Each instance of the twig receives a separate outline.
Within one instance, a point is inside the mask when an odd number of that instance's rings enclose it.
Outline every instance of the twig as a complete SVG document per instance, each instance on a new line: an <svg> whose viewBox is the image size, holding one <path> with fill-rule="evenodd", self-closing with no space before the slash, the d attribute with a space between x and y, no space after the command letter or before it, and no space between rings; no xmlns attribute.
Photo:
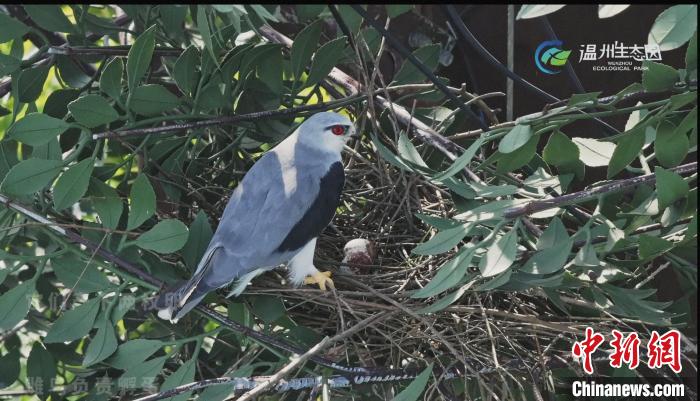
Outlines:
<svg viewBox="0 0 700 401"><path fill-rule="evenodd" d="M624 96L613 95L599 98L593 101L581 103L575 106L579 109L598 108L606 106L618 105L622 103L635 103L639 101L648 101L660 98L666 98L672 94L677 93L677 90L669 90L662 92L650 92L642 90L622 95ZM474 138L480 137L485 131L478 129L468 131L454 134L449 136L449 139L454 140ZM556 107L564 106L569 102L570 98L566 98L556 102L546 104L541 111L530 115L545 115L546 112ZM509 121L492 125L488 128L492 131L496 129L512 127L516 125L514 121ZM696 81L689 81L688 86L698 85ZM526 115L519 118L527 117Z"/></svg>
<svg viewBox="0 0 700 401"><path fill-rule="evenodd" d="M48 54L69 55L92 55L115 56L127 56L132 46L103 46L105 47L78 46L74 47L70 46L51 46L48 50ZM183 51L183 49L163 47L156 47L153 52L153 56L163 56L178 57Z"/></svg>
<svg viewBox="0 0 700 401"><path fill-rule="evenodd" d="M357 5L350 6L369 24L381 34L401 55L407 59L417 68L436 86L465 113L468 117L476 122L483 130L488 130L488 126L477 116L473 113L471 109L467 106L456 96L421 62L401 44L398 40L379 24L368 15L364 9Z"/></svg>
<svg viewBox="0 0 700 401"><path fill-rule="evenodd" d="M617 180L601 186L545 200L536 201L532 201L525 204L507 209L504 213L504 217L510 219L539 212L545 210L580 201L602 194L619 191L628 190L644 183L654 182L657 179L655 173L622 180ZM697 171L697 162L693 162L670 169L679 174L687 174Z"/></svg>
<svg viewBox="0 0 700 401"><path fill-rule="evenodd" d="M93 134L92 138L95 140L106 138L120 138L158 134L171 131L179 131L200 128L217 125L232 125L248 121L254 121L259 119L272 118L279 118L299 115L308 112L334 109L349 104L361 101L366 97L359 95L353 95L336 101L307 105L286 109L268 110L238 115L211 118L188 123L173 124L147 128L141 128L113 131L107 131Z"/></svg>
<svg viewBox="0 0 700 401"><path fill-rule="evenodd" d="M549 101L557 101L561 100L544 91L521 77L510 70L494 57L476 38L467 28L452 5L442 5L443 9L461 37L468 43L487 61L499 71L513 80L525 88L530 90ZM618 130L598 118L592 119L609 133L614 134L619 134ZM580 112L585 114L585 112L581 111Z"/></svg>

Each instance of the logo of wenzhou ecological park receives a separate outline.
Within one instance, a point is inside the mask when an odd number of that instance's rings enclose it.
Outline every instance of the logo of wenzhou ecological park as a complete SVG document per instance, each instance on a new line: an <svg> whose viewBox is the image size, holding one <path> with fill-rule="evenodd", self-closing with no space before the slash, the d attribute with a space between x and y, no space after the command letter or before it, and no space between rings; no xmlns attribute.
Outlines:
<svg viewBox="0 0 700 401"><path fill-rule="evenodd" d="M561 72L566 63L571 52L571 50L565 50L561 49L563 42L556 40L551 41L544 41L538 46L535 52L535 62L538 69L547 74L557 74Z"/></svg>

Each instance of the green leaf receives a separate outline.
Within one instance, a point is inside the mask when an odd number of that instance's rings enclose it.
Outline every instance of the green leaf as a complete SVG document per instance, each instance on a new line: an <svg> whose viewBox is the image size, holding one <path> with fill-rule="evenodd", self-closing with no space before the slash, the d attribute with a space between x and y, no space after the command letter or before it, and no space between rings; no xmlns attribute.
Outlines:
<svg viewBox="0 0 700 401"><path fill-rule="evenodd" d="M420 255L431 255L443 253L448 251L460 243L465 236L469 233L474 226L474 224L460 224L460 225L439 232L428 241L419 245L411 251L412 253Z"/></svg>
<svg viewBox="0 0 700 401"><path fill-rule="evenodd" d="M152 25L137 38L132 45L129 51L126 65L129 90L134 90L146 73L151 62L155 45L155 33L156 25Z"/></svg>
<svg viewBox="0 0 700 401"><path fill-rule="evenodd" d="M32 150L31 157L36 159L40 159L60 161L62 158L62 150L59 143L58 138L52 138L48 143L34 147Z"/></svg>
<svg viewBox="0 0 700 401"><path fill-rule="evenodd" d="M281 299L276 296L268 295L260 295L258 296L253 296L251 300L251 310L253 314L259 317L268 324L273 323L286 315L286 309Z"/></svg>
<svg viewBox="0 0 700 401"><path fill-rule="evenodd" d="M2 29L0 29L0 43L4 43L17 38L22 38L26 33L30 31L29 27L16 19L9 16L4 13L0 13L0 26L2 26Z"/></svg>
<svg viewBox="0 0 700 401"><path fill-rule="evenodd" d="M164 87L157 84L150 84L136 87L132 92L130 106L131 110L141 115L150 116L161 114L162 112L170 110L176 107L180 104L180 99L175 95Z"/></svg>
<svg viewBox="0 0 700 401"><path fill-rule="evenodd" d="M541 250L531 257L520 270L527 273L538 274L548 274L556 272L563 268L567 261L572 249L574 242L571 238L561 242L552 247Z"/></svg>
<svg viewBox="0 0 700 401"><path fill-rule="evenodd" d="M103 225L107 228L116 229L123 211L123 204L117 192L111 187L103 182L93 178L90 181L88 190L90 195L90 199Z"/></svg>
<svg viewBox="0 0 700 401"><path fill-rule="evenodd" d="M106 99L99 95L87 95L79 98L68 104L68 108L77 122L89 128L93 128L101 125L110 123L118 119L119 115Z"/></svg>
<svg viewBox="0 0 700 401"><path fill-rule="evenodd" d="M20 355L18 349L10 351L0 358L0 389L6 388L14 383L18 379L20 371Z"/></svg>
<svg viewBox="0 0 700 401"><path fill-rule="evenodd" d="M453 176L467 167L475 155L481 147L484 141L483 137L480 137L456 159L454 161L451 166L442 172L431 176L432 180L443 182Z"/></svg>
<svg viewBox="0 0 700 401"><path fill-rule="evenodd" d="M387 4L385 6L389 17L394 18L411 10L412 9L412 5L408 4Z"/></svg>
<svg viewBox="0 0 700 401"><path fill-rule="evenodd" d="M331 71L336 65L342 57L345 49L345 44L347 39L345 36L341 36L322 45L316 52L313 58L313 63L310 69L309 75L303 87L314 85L322 81Z"/></svg>
<svg viewBox="0 0 700 401"><path fill-rule="evenodd" d="M533 134L532 130L530 125L518 124L510 130L499 143L498 150L504 154L510 153L525 145L529 141Z"/></svg>
<svg viewBox="0 0 700 401"><path fill-rule="evenodd" d="M272 14L262 5L256 4L252 4L248 6L253 9L253 10L263 21L268 20L275 22L279 22L279 20Z"/></svg>
<svg viewBox="0 0 700 401"><path fill-rule="evenodd" d="M199 30L205 47L213 62L218 66L218 60L215 53L213 38L211 28L209 24L208 11L207 7L202 5L198 5L197 12L197 27Z"/></svg>
<svg viewBox="0 0 700 401"><path fill-rule="evenodd" d="M21 60L11 56L3 54L0 54L0 78L11 74L20 68L21 64Z"/></svg>
<svg viewBox="0 0 700 401"><path fill-rule="evenodd" d="M91 81L91 76L85 73L79 62L75 59L65 55L56 55L56 62L54 70L58 75L63 83L64 83L70 87L78 89L86 87Z"/></svg>
<svg viewBox="0 0 700 401"><path fill-rule="evenodd" d="M403 60L403 62L399 70L393 78L393 84L398 85L423 82L427 79L424 73L419 70L409 59ZM412 54L423 64L430 70L434 72L438 65L439 57L441 50L441 46L437 44L430 44L416 49Z"/></svg>
<svg viewBox="0 0 700 401"><path fill-rule="evenodd" d="M187 384L193 382L194 380L196 364L195 365L196 359L190 359L179 367L178 369L166 378L160 388L161 392L172 389L180 385ZM171 401L185 401L188 399L192 392L186 392L174 397L172 397L165 399Z"/></svg>
<svg viewBox="0 0 700 401"><path fill-rule="evenodd" d="M522 5L515 19L528 19L540 17L558 11L566 5L561 5L553 4L543 5L531 4L529 5Z"/></svg>
<svg viewBox="0 0 700 401"><path fill-rule="evenodd" d="M494 289L498 288L506 284L510 281L513 271L514 270L507 270L502 273L481 284L475 288L475 291L490 291Z"/></svg>
<svg viewBox="0 0 700 401"><path fill-rule="evenodd" d="M659 166L655 166L656 182L656 191L659 202L659 208L662 210L679 200L685 198L688 194L689 190L689 186L687 182L685 182L681 176L672 171L666 170Z"/></svg>
<svg viewBox="0 0 700 401"><path fill-rule="evenodd" d="M56 374L56 363L51 353L45 349L41 342L37 341L33 345L27 360L27 379L32 384L32 388L41 399L46 399L49 393L53 388L52 384Z"/></svg>
<svg viewBox="0 0 700 401"><path fill-rule="evenodd" d="M630 163L638 158L644 144L646 135L646 128L643 127L639 128L635 128L630 132L621 137L616 146L611 158L608 166L607 177L609 179L613 177L626 168Z"/></svg>
<svg viewBox="0 0 700 401"><path fill-rule="evenodd" d="M697 121L697 105L684 117L679 124L676 129L676 134L685 134L690 131L696 129Z"/></svg>
<svg viewBox="0 0 700 401"><path fill-rule="evenodd" d="M679 78L677 71L674 68L667 65L646 60L642 64L642 68L645 68L642 73L642 83L645 89L646 90L652 92L664 91L672 89Z"/></svg>
<svg viewBox="0 0 700 401"><path fill-rule="evenodd" d="M71 310L67 311L53 323L44 340L45 343L58 343L75 340L87 336L92 328L100 308L102 298L96 297L89 300L83 304Z"/></svg>
<svg viewBox="0 0 700 401"><path fill-rule="evenodd" d="M190 45L177 59L173 68L173 76L178 86L185 94L194 95L200 78L200 73L197 69L200 58L201 57L198 50L194 45Z"/></svg>
<svg viewBox="0 0 700 401"><path fill-rule="evenodd" d="M571 107L582 103L589 102L593 102L597 101L598 97L603 92L599 91L594 92L586 93L576 93L571 96L568 101L567 106Z"/></svg>
<svg viewBox="0 0 700 401"><path fill-rule="evenodd" d="M654 149L656 157L660 164L664 167L674 167L678 165L684 160L688 153L690 145L688 138L685 134L677 131L675 126L671 122L664 120L657 126L657 132L654 144Z"/></svg>
<svg viewBox="0 0 700 401"><path fill-rule="evenodd" d="M539 141L539 136L532 136L532 138L523 146L508 154L498 154L498 158L497 171L501 173L509 172L524 166L532 160L537 150L537 145Z"/></svg>
<svg viewBox="0 0 700 401"><path fill-rule="evenodd" d="M662 12L655 20L648 37L648 43L653 44L658 44L662 51L672 50L680 47L691 38L697 27L697 5L692 5L687 4L672 6Z"/></svg>
<svg viewBox="0 0 700 401"><path fill-rule="evenodd" d="M0 187L2 192L13 195L26 195L34 193L46 187L55 176L61 171L64 163L60 160L48 160L31 158L22 161L12 167L5 177Z"/></svg>
<svg viewBox="0 0 700 401"><path fill-rule="evenodd" d="M351 5L347 4L339 4L335 6L342 17L348 28L353 35L357 34L361 27L363 22L363 18L356 12L352 9ZM359 5L362 9L366 10L368 6L364 5Z"/></svg>
<svg viewBox="0 0 700 401"><path fill-rule="evenodd" d="M67 115L68 111L67 107L70 102L78 98L81 93L79 90L73 89L60 89L52 92L47 99L44 105L43 113L51 117L58 118L62 118Z"/></svg>
<svg viewBox="0 0 700 401"><path fill-rule="evenodd" d="M554 217L537 241L536 246L536 250L542 250L566 243L569 238L569 236L564 225L559 217Z"/></svg>
<svg viewBox="0 0 700 401"><path fill-rule="evenodd" d="M476 193L475 196L486 198L493 198L505 196L512 195L518 192L519 188L514 185L490 185L484 184L477 182L470 182L469 185Z"/></svg>
<svg viewBox="0 0 700 401"><path fill-rule="evenodd" d="M76 33L74 27L70 21L63 12L60 5L49 4L33 5L27 4L23 6L27 13L36 24L50 32Z"/></svg>
<svg viewBox="0 0 700 401"><path fill-rule="evenodd" d="M15 142L8 139L0 142L0 184L2 181L13 166L18 163L17 154L17 150L18 144Z"/></svg>
<svg viewBox="0 0 700 401"><path fill-rule="evenodd" d="M39 146L47 143L52 139L63 133L69 128L69 124L62 120L45 115L41 113L30 113L23 118L15 122L9 129L7 133L9 137L31 146Z"/></svg>
<svg viewBox="0 0 700 401"><path fill-rule="evenodd" d="M318 18L320 14L326 10L326 6L323 4L296 4L295 6L296 16L300 22L305 22L311 19Z"/></svg>
<svg viewBox="0 0 700 401"><path fill-rule="evenodd" d="M164 363L169 357L168 355L151 359L139 364L134 365L125 371L119 379L118 382L120 388L140 388L154 385L153 380L162 372Z"/></svg>
<svg viewBox="0 0 700 401"><path fill-rule="evenodd" d="M598 15L600 19L609 18L614 16L620 13L628 8L631 4L602 4L598 6Z"/></svg>
<svg viewBox="0 0 700 401"><path fill-rule="evenodd" d="M258 79L264 83L275 95L277 97L281 96L284 90L283 78L284 72L284 65L282 51L280 47L276 46L269 46L266 51L263 52L257 57L256 62L257 75ZM278 103L274 103L276 108ZM307 86L305 83L303 86Z"/></svg>
<svg viewBox="0 0 700 401"><path fill-rule="evenodd" d="M662 238L650 235L643 234L639 236L639 246L638 251L640 259L647 260L662 254L672 249L674 245L673 242L668 241Z"/></svg>
<svg viewBox="0 0 700 401"><path fill-rule="evenodd" d="M472 261L474 248L463 247L454 258L450 260L441 266L436 274L427 285L410 296L413 298L428 298L453 287L463 279Z"/></svg>
<svg viewBox="0 0 700 401"><path fill-rule="evenodd" d="M584 246L580 248L576 255L574 259L574 264L578 266L591 267L596 267L600 266L600 261L597 255L597 252L589 240Z"/></svg>
<svg viewBox="0 0 700 401"><path fill-rule="evenodd" d="M684 241L692 239L693 237L697 236L697 228L698 224L697 219L697 214L695 214L692 218L690 222L688 223L686 233L684 237Z"/></svg>
<svg viewBox="0 0 700 401"><path fill-rule="evenodd" d="M514 263L517 252L517 243L518 239L517 230L511 229L508 233L502 236L491 244L482 260L479 267L483 277L489 277L494 276L508 269Z"/></svg>
<svg viewBox="0 0 700 401"><path fill-rule="evenodd" d="M73 256L63 256L50 259L53 269L58 279L68 288L75 289L76 292L87 293L102 291L111 288L112 284L102 271L98 270L96 265L92 263L88 266L86 261L80 260Z"/></svg>
<svg viewBox="0 0 700 401"><path fill-rule="evenodd" d="M86 192L94 166L94 159L89 158L81 161L72 166L61 175L54 186L54 208L59 211L72 205L80 200Z"/></svg>
<svg viewBox="0 0 700 401"><path fill-rule="evenodd" d="M200 209L197 214L189 229L189 234L187 242L181 252L186 264L190 269L194 270L204 254L213 235L213 231L209 223L206 213Z"/></svg>
<svg viewBox="0 0 700 401"><path fill-rule="evenodd" d="M313 22L307 26L296 36L291 49L290 59L292 75L297 82L301 77L313 54L319 41L322 28L321 21L320 19Z"/></svg>
<svg viewBox="0 0 700 401"><path fill-rule="evenodd" d="M565 165L574 162L579 159L580 153L578 148L574 142L566 135L560 131L556 130L550 137L544 149L542 154L544 161L551 165L558 166Z"/></svg>
<svg viewBox="0 0 700 401"><path fill-rule="evenodd" d="M610 142L599 141L595 139L585 138L572 138L572 140L579 149L580 159L586 166L595 167L608 166L616 147L616 145Z"/></svg>
<svg viewBox="0 0 700 401"><path fill-rule="evenodd" d="M140 174L134 181L132 185L129 198L130 200L130 207L127 225L127 230L132 230L138 227L155 213L156 205L156 198L155 193L148 179L145 174Z"/></svg>
<svg viewBox="0 0 700 401"><path fill-rule="evenodd" d="M415 216L425 223L434 227L439 230L443 230L457 226L459 222L448 218L444 218L420 213L415 213Z"/></svg>
<svg viewBox="0 0 700 401"><path fill-rule="evenodd" d="M396 155L384 145L381 142L376 136L377 135L372 135L372 140L375 147L376 147L379 154L384 160L392 165L405 171L413 172L413 168Z"/></svg>
<svg viewBox="0 0 700 401"><path fill-rule="evenodd" d="M402 131L399 136L399 139L397 145L397 150L399 155L403 160L408 162L413 167L417 167L420 169L427 169L428 167L418 151L415 147L411 142L406 133Z"/></svg>
<svg viewBox="0 0 700 401"><path fill-rule="evenodd" d="M688 104L697 102L697 91L690 91L673 95L669 99L669 111L675 111L680 109Z"/></svg>
<svg viewBox="0 0 700 401"><path fill-rule="evenodd" d="M87 347L83 361L83 367L88 367L104 360L116 351L118 342L115 334L115 330L110 319L108 319L106 313L97 326L97 332Z"/></svg>
<svg viewBox="0 0 700 401"><path fill-rule="evenodd" d="M139 338L139 339L130 340L119 346L115 354L105 361L109 365L119 369L125 370L139 364L155 353L157 351L167 344L157 340Z"/></svg>
<svg viewBox="0 0 700 401"><path fill-rule="evenodd" d="M392 401L414 401L418 400L420 396L423 392L432 374L433 364L431 363L403 390L395 397L394 397Z"/></svg>
<svg viewBox="0 0 700 401"><path fill-rule="evenodd" d="M188 230L186 225L180 221L175 219L170 219L161 221L152 228L138 237L134 242L134 244L144 249L148 249L160 253L172 253L181 249L187 241L188 237Z"/></svg>
<svg viewBox="0 0 700 401"><path fill-rule="evenodd" d="M50 67L47 64L34 67L28 68L21 71L17 79L17 98L20 102L27 103L33 102L38 99L42 92L44 84L48 76Z"/></svg>
<svg viewBox="0 0 700 401"><path fill-rule="evenodd" d="M116 57L109 62L103 70L99 80L99 86L101 91L109 96L113 99L119 99L122 91L122 77L124 68L122 58Z"/></svg>
<svg viewBox="0 0 700 401"><path fill-rule="evenodd" d="M417 310L416 313L422 314L433 313L440 311L446 308L461 298L471 284L466 284L455 291L447 295L430 305L424 307Z"/></svg>
<svg viewBox="0 0 700 401"><path fill-rule="evenodd" d="M10 330L22 320L25 318L30 309L31 301L35 288L35 280L27 280L6 292L0 296L0 305L3 305L0 309L0 330Z"/></svg>
<svg viewBox="0 0 700 401"><path fill-rule="evenodd" d="M685 59L686 71L690 72L698 70L697 69L697 30L693 35L688 44L686 52Z"/></svg>

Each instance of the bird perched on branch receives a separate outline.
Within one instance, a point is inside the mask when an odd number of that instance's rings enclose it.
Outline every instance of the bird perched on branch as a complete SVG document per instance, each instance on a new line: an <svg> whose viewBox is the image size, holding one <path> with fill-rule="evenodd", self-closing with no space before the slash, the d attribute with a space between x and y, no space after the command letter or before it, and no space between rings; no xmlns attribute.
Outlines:
<svg viewBox="0 0 700 401"><path fill-rule="evenodd" d="M248 172L233 192L214 235L195 272L190 279L174 289L161 293L155 302L159 317L175 322L198 304L209 292L237 281L229 296L240 294L251 279L284 263L288 263L290 281L294 284L318 284L320 288L334 287L329 272L321 272L312 264L317 238L334 216L344 183L344 174L341 153L346 142L355 135L355 129L348 117L332 112L320 112L308 118L288 137L260 158Z"/></svg>

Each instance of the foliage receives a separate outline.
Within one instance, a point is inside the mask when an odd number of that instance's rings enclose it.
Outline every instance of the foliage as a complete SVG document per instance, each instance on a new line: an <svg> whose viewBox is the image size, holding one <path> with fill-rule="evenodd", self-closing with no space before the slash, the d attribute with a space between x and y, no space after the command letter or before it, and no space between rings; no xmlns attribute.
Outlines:
<svg viewBox="0 0 700 401"><path fill-rule="evenodd" d="M604 316L636 326L683 327L694 325L690 304L661 302L647 276L670 267L684 286L678 300L692 299L697 289L697 172L677 169L695 160L697 148L697 44L695 4L668 7L650 28L649 37L665 51L685 47L685 66L646 62L638 83L615 94L580 93L545 110L492 126L488 132L458 134L470 117L433 87L394 100L409 109L413 98L434 105L413 110L417 129L407 129L392 108L384 109L327 77L335 66L347 67L363 82L378 82L367 67L380 50L381 34L364 26L350 6L338 7L349 31L325 26L334 19L327 6L191 5L2 6L0 10L0 194L90 241L169 284L190 275L202 255L232 190L256 159L291 132L308 112L274 113L315 104L356 116L366 135L352 163L369 162L369 176L348 171L347 193L335 219L346 223L345 234L323 243L322 255L339 262L344 238L371 226L379 239L387 218L358 183L366 180L376 191L400 185L405 194L391 220L405 207L409 214L403 246L413 247L411 254L385 250L384 264L401 266L396 280L377 293L392 294L413 310L402 322L448 319L464 307L489 302L492 311L510 303L509 294L550 315L554 309L560 319ZM62 399L51 383L69 390L66 399L100 400L118 393L143 394L209 378L274 374L288 362L288 356L195 314L174 326L138 309L157 289L7 205L0 209L0 388L33 390L39 399ZM213 295L206 299L234 321L307 349L337 327L313 316L319 308L302 309L308 300L283 291L284 286L268 280L279 293L262 290L229 300ZM445 350L433 340L407 353L400 349L376 356L390 366L421 365L416 380L392 387L397 399L417 399L420 393L437 394L431 367L441 365ZM574 137L567 133L574 125L620 115L628 117L623 131L610 137ZM407 59L385 87L398 91L426 82L425 74ZM444 46L431 43L412 52L430 71L439 71ZM271 40L264 27L281 22L296 24L291 47ZM655 180L589 197L585 192L608 182L626 182L653 173ZM519 10L518 20L559 12L563 5L526 5ZM454 138L460 153L451 154L415 132L433 130L439 137ZM356 366L375 359L351 345L340 352L346 363ZM453 385L454 392L475 395L484 388L480 378ZM196 124L265 111L273 113L230 124ZM394 19L415 12L414 6L394 5L380 11ZM224 399L229 386L204 389L199 399ZM601 4L599 18L611 18L628 7ZM308 363L299 376L330 375L322 366ZM340 319L360 320L366 316L343 316L340 302L329 297L324 308L341 308ZM526 204L553 202L541 211L519 213ZM531 381L526 375L503 380L514 386ZM582 193L567 203L556 203L560 195ZM357 389L358 394L371 400L374 390ZM368 297L354 305L358 308L380 299ZM501 343L503 356L518 353ZM172 126L157 134L147 129ZM395 332L413 331L408 323Z"/></svg>

